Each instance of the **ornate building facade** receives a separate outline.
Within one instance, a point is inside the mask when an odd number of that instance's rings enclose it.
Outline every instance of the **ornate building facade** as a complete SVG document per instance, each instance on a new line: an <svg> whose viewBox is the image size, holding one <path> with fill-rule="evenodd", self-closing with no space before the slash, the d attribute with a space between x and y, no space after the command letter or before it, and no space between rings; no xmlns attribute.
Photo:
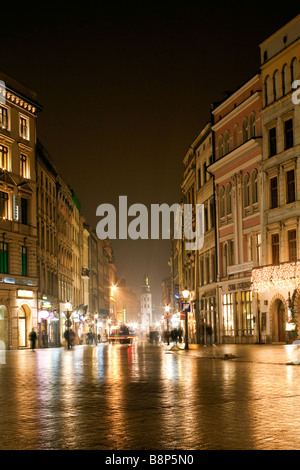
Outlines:
<svg viewBox="0 0 300 470"><path fill-rule="evenodd" d="M261 207L262 193L260 165L262 158L261 91L260 75L258 73L212 110L213 122L212 128L214 140L214 163L209 166L209 171L214 175L216 192L218 268L218 290L220 342L249 343L257 342L259 334L258 314L259 306L251 288L251 275L253 266L259 266L261 262Z"/></svg>
<svg viewBox="0 0 300 470"><path fill-rule="evenodd" d="M0 340L6 349L24 348L28 346L28 335L33 327L36 331L38 326L37 303L38 279L37 258L36 175L35 147L36 143L36 125L37 113L42 108L38 105L36 93L5 74L0 73L0 215Z"/></svg>
<svg viewBox="0 0 300 470"><path fill-rule="evenodd" d="M260 45L261 55L261 72L263 96L262 121L263 143L263 160L261 165L263 177L263 191L261 201L262 225L262 260L259 268L253 270L252 280L253 290L260 300L261 322L266 328L264 340L274 343L291 341L299 336L300 316L300 267L299 263L300 255L299 237L300 233L300 170L299 165L300 143L300 106L294 104L292 99L293 82L300 79L300 14L290 22L266 40Z"/></svg>

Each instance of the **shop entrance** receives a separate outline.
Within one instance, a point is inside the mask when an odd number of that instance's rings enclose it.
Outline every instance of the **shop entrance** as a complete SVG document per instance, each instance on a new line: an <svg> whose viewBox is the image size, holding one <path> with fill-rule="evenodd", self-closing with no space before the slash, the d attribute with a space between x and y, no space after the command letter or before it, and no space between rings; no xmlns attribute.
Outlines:
<svg viewBox="0 0 300 470"><path fill-rule="evenodd" d="M285 318L285 307L281 299L276 299L273 304L272 311L272 342L286 342L285 323L286 323Z"/></svg>
<svg viewBox="0 0 300 470"><path fill-rule="evenodd" d="M27 347L28 345L28 338L29 332L28 327L31 311L30 307L24 304L19 308L18 315L18 347Z"/></svg>

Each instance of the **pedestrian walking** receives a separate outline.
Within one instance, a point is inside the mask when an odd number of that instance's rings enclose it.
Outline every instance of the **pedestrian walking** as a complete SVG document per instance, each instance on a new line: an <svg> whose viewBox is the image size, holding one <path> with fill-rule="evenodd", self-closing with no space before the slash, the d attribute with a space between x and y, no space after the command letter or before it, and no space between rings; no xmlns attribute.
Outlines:
<svg viewBox="0 0 300 470"><path fill-rule="evenodd" d="M75 344L75 333L71 328L69 332L70 348L73 348Z"/></svg>
<svg viewBox="0 0 300 470"><path fill-rule="evenodd" d="M64 338L67 343L67 347L69 348L70 347L69 344L69 332L67 329L64 333Z"/></svg>
<svg viewBox="0 0 300 470"><path fill-rule="evenodd" d="M37 337L36 333L33 328L29 335L29 339L31 343L31 348L33 352L35 349L35 345Z"/></svg>
<svg viewBox="0 0 300 470"><path fill-rule="evenodd" d="M178 330L178 333L179 343L183 342L182 341L183 331L180 327Z"/></svg>
<svg viewBox="0 0 300 470"><path fill-rule="evenodd" d="M177 335L178 337L177 329L173 329L171 332L171 336L173 343L174 341L176 345L177 343Z"/></svg>

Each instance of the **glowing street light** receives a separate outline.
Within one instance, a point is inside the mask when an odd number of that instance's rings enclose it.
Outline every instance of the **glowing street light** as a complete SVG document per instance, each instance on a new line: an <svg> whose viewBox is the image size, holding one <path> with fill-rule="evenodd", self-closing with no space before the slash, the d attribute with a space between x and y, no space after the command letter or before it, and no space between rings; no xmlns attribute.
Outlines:
<svg viewBox="0 0 300 470"><path fill-rule="evenodd" d="M164 307L165 309L166 314L168 315L170 311L170 307L171 306L167 305ZM167 315L167 332L168 330L169 332L169 319Z"/></svg>
<svg viewBox="0 0 300 470"><path fill-rule="evenodd" d="M182 293L185 300L186 298L186 301L189 297L190 293L189 289L188 291L186 287L185 290L182 291Z"/></svg>

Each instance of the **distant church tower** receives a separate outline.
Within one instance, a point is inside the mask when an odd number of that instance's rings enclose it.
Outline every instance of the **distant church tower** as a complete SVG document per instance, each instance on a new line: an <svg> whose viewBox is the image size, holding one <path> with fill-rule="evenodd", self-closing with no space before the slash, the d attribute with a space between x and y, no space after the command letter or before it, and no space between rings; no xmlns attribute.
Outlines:
<svg viewBox="0 0 300 470"><path fill-rule="evenodd" d="M142 287L141 300L141 328L147 333L149 332L150 328L152 325L152 296L150 290L149 280L148 275L145 275L144 283Z"/></svg>

